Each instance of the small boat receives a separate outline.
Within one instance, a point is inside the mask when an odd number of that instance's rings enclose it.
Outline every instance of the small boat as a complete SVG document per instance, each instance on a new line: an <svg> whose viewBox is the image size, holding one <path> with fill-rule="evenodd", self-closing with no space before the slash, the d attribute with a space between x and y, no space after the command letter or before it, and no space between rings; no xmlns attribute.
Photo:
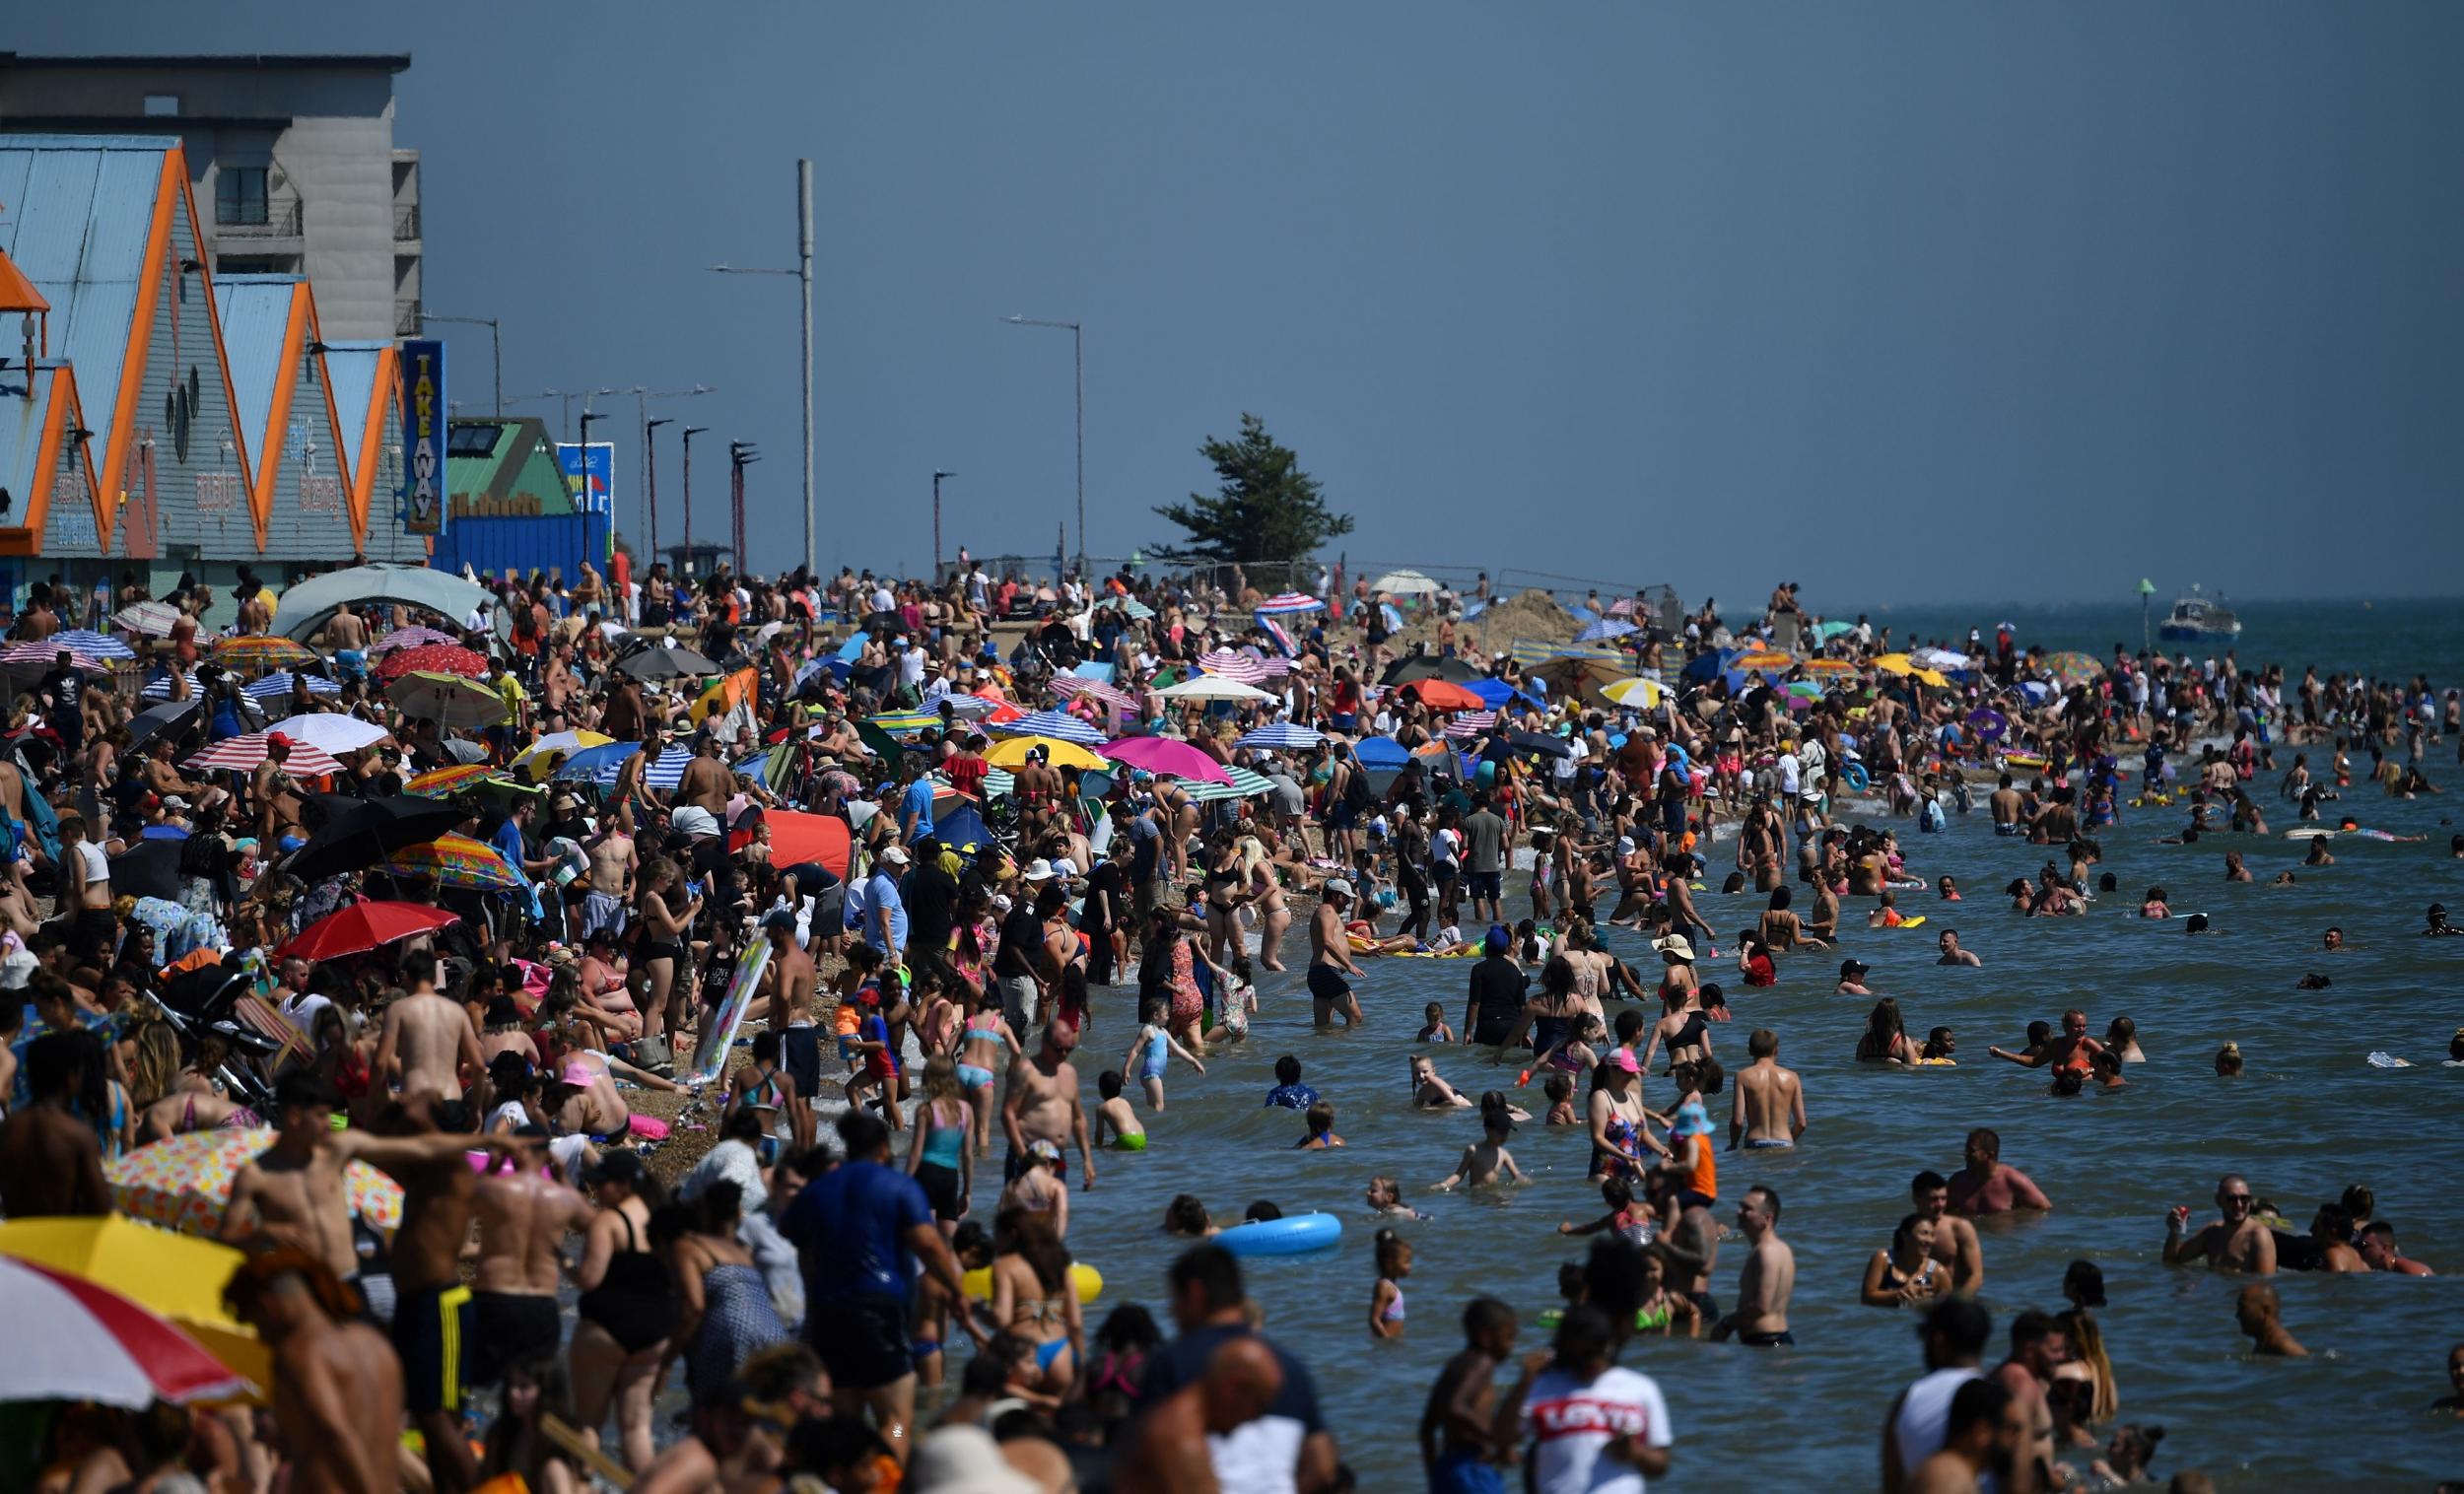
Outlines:
<svg viewBox="0 0 2464 1494"><path fill-rule="evenodd" d="M2191 595L2178 598L2160 625L2158 635L2163 641L2196 643L2236 639L2242 629L2238 618L2219 600L2211 600L2199 594L2200 588L2194 583Z"/></svg>

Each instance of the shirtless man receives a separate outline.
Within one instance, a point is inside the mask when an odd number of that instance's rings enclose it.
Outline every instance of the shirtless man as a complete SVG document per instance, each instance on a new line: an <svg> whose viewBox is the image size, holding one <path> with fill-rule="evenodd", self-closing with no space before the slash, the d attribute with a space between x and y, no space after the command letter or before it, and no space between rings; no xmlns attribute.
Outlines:
<svg viewBox="0 0 2464 1494"><path fill-rule="evenodd" d="M678 787L676 802L695 805L708 811L723 828L727 823L727 805L734 791L734 779L721 759L719 737L706 727L696 737L696 756L687 764Z"/></svg>
<svg viewBox="0 0 2464 1494"><path fill-rule="evenodd" d="M1774 1191L1758 1185L1747 1190L1739 1207L1739 1225L1748 1244L1749 1254L1741 1273L1739 1302L1736 1311L1719 1321L1712 1337L1723 1342L1733 1336L1749 1347L1793 1346L1796 1341L1788 1325L1787 1311L1793 1292L1795 1261L1792 1248L1776 1233L1780 1204Z"/></svg>
<svg viewBox="0 0 2464 1494"><path fill-rule="evenodd" d="M638 800L662 809L667 801L661 793L647 782L646 768L663 752L661 728L646 716L640 728L643 746L640 752L629 755L619 764L616 778L609 790L606 802L630 804Z"/></svg>
<svg viewBox="0 0 2464 1494"><path fill-rule="evenodd" d="M1946 1409L1943 1446L1908 1471L1906 1481L1896 1486L1906 1494L1977 1494L1987 1488L2008 1490L2028 1485L2014 1478L2019 1455L2031 1444L2025 1404L1999 1382L1980 1379L1961 1384L1951 1395Z"/></svg>
<svg viewBox="0 0 2464 1494"><path fill-rule="evenodd" d="M2243 1287L2235 1300L2236 1326L2253 1340L2253 1354L2286 1357L2307 1357L2308 1350L2297 1342L2281 1322L2281 1305L2276 1289L2269 1284L2258 1283Z"/></svg>
<svg viewBox="0 0 2464 1494"><path fill-rule="evenodd" d="M2397 1251L2393 1225L2387 1221L2379 1220L2365 1225L2361 1234L2359 1251L2367 1267L2372 1270L2416 1276L2427 1276L2432 1274L2431 1268L2417 1260L2405 1256Z"/></svg>
<svg viewBox="0 0 2464 1494"><path fill-rule="evenodd" d="M404 1406L403 1370L382 1333L359 1319L355 1297L314 1256L286 1248L246 1260L224 1289L224 1300L235 1318L253 1326L273 1351L273 1411L286 1458L284 1485L295 1494L373 1494L401 1486L397 1458Z"/></svg>
<svg viewBox="0 0 2464 1494"><path fill-rule="evenodd" d="M2167 1215L2164 1259L2167 1264L2185 1264L2203 1258L2213 1267L2265 1276L2277 1271L2277 1253L2272 1229L2253 1216L2253 1192L2242 1175L2228 1174L2220 1179L2214 1195L2222 1217L2194 1233L2186 1230L2190 1206L2175 1206Z"/></svg>
<svg viewBox="0 0 2464 1494"><path fill-rule="evenodd" d="M485 1069L486 1058L466 1008L436 991L437 960L433 953L419 952L406 957L402 970L411 992L387 1006L373 1070L379 1084L387 1081L398 1070L402 1100L439 1103L458 1099Z"/></svg>
<svg viewBox="0 0 2464 1494"><path fill-rule="evenodd" d="M1737 1150L1741 1143L1750 1150L1794 1148L1808 1125L1800 1075L1777 1062L1779 1040L1773 1030L1757 1029L1749 1036L1748 1051L1752 1061L1734 1076L1734 1097L1729 1129L1729 1150Z"/></svg>
<svg viewBox="0 0 2464 1494"><path fill-rule="evenodd" d="M1991 1054L2032 1069L2050 1065L2058 1070L2070 1070L2085 1076L2090 1069L2095 1055L2105 1052L2104 1044L2088 1035L2088 1020L2085 1011L2075 1008L2064 1012L2061 1033L2039 1048L2016 1053L1995 1047L1988 1050Z"/></svg>
<svg viewBox="0 0 2464 1494"><path fill-rule="evenodd" d="M71 1111L86 1090L103 1052L99 1041L87 1034L54 1030L34 1039L27 1049L23 1071L33 1098L0 1120L0 1212L13 1219L51 1216L106 1216L112 1212L112 1195L104 1176L96 1128Z"/></svg>
<svg viewBox="0 0 2464 1494"><path fill-rule="evenodd" d="M1961 946L1956 929L1944 929L1938 936L1938 949L1940 953L1937 964L1943 966L1982 967L1981 958Z"/></svg>
<svg viewBox="0 0 2464 1494"><path fill-rule="evenodd" d="M2035 1490L2053 1488L2054 1424L2046 1394L2057 1370L2069 1357L2068 1335L2057 1320L2042 1312L2026 1311L2013 1321L2010 1331L2011 1355L1987 1377L2008 1391L2019 1409L2023 1435L2013 1463L2016 1486Z"/></svg>
<svg viewBox="0 0 2464 1494"><path fill-rule="evenodd" d="M327 646L337 652L364 652L368 645L368 628L365 620L356 615L349 601L339 604L335 614L324 624L324 635Z"/></svg>
<svg viewBox="0 0 2464 1494"><path fill-rule="evenodd" d="M811 1148L817 1128L809 1098L820 1089L820 1035L810 1013L816 971L810 956L795 938L796 916L781 909L766 916L762 925L771 947L768 977L771 988L768 1024L782 1039L782 1066L793 1084L786 1100L796 1150L800 1153Z"/></svg>
<svg viewBox="0 0 2464 1494"><path fill-rule="evenodd" d="M243 1165L236 1175L217 1237L235 1245L264 1234L312 1257L344 1283L354 1285L360 1269L344 1174L360 1132L332 1130L330 1120L341 1100L328 1079L310 1069L293 1068L277 1082L275 1096L276 1139L272 1146Z"/></svg>
<svg viewBox="0 0 2464 1494"><path fill-rule="evenodd" d="M1353 898L1350 882L1338 877L1326 882L1310 924L1310 959L1306 979L1313 1000L1315 1026L1322 1031L1331 1026L1334 1015L1341 1013L1346 1026L1357 1027L1363 1020L1358 1001L1343 974L1363 975L1351 957L1344 922Z"/></svg>
<svg viewBox="0 0 2464 1494"><path fill-rule="evenodd" d="M1079 1075L1070 1059L1079 1040L1075 1026L1058 1018L1047 1025L1037 1052L1014 1058L1007 1075L1000 1120L1008 1144L1003 1177L1011 1181L1032 1165L1026 1151L1032 1140L1049 1140L1059 1146L1074 1141L1084 1173L1083 1188L1091 1189L1096 1180L1087 1120L1081 1104ZM1061 1177L1065 1183L1065 1158Z"/></svg>
<svg viewBox="0 0 2464 1494"><path fill-rule="evenodd" d="M474 1189L480 1239L471 1303L476 1331L469 1383L483 1387L498 1383L507 1367L537 1353L554 1353L562 1337L556 1296L562 1266L561 1248L568 1232L585 1229L594 1210L580 1193L542 1174L547 1158L544 1130L523 1126L510 1137L512 1162L477 1179Z"/></svg>
<svg viewBox="0 0 2464 1494"><path fill-rule="evenodd" d="M1952 1296L1972 1300L1979 1292L1985 1275L1980 1239L1971 1220L1948 1211L1950 1185L1941 1175L1929 1170L1916 1174L1910 1188L1915 1212L1937 1224L1932 1257L1952 1269Z"/></svg>
<svg viewBox="0 0 2464 1494"><path fill-rule="evenodd" d="M584 904L584 932L602 929L620 937L625 931L629 911L636 892L635 879L639 869L632 805L627 798L612 799L601 835L587 847L589 866Z"/></svg>
<svg viewBox="0 0 2464 1494"><path fill-rule="evenodd" d="M2011 775L2006 773L2000 776L1997 788L1987 798L1995 835L2005 837L2019 836L2022 831L2023 796L2015 788Z"/></svg>
<svg viewBox="0 0 2464 1494"><path fill-rule="evenodd" d="M2007 1212L2020 1207L2051 1211L2053 1204L2023 1172L1999 1162L2000 1138L1991 1128L1977 1128L1968 1133L1965 1143L1965 1166L1949 1181L1949 1206L1959 1214L1971 1216Z"/></svg>
<svg viewBox="0 0 2464 1494"><path fill-rule="evenodd" d="M465 1150L484 1149L500 1161L513 1155L508 1135L480 1135L464 1129L471 1118L459 1100L439 1104L407 1099L384 1119L395 1134L380 1136L350 1129L332 1136L342 1158L368 1161L391 1174L404 1187L402 1221L390 1248L397 1306L388 1330L403 1367L407 1410L424 1436L429 1469L438 1494L457 1494L477 1483L477 1463L462 1434L461 1406L478 1326L470 1288L461 1281L460 1264L479 1189Z"/></svg>

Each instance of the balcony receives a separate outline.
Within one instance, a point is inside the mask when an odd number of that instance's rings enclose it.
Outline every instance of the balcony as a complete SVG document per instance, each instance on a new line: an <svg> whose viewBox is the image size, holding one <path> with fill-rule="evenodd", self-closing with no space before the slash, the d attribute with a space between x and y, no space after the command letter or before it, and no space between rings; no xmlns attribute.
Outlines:
<svg viewBox="0 0 2464 1494"><path fill-rule="evenodd" d="M402 338L415 338L422 334L421 303L416 299L396 300L395 336Z"/></svg>
<svg viewBox="0 0 2464 1494"><path fill-rule="evenodd" d="M297 197L275 200L251 214L247 204L219 203L215 226L216 237L222 238L280 239L298 240L304 237L304 202Z"/></svg>
<svg viewBox="0 0 2464 1494"><path fill-rule="evenodd" d="M394 209L393 238L396 243L417 242L421 238L420 208L417 204L407 205Z"/></svg>

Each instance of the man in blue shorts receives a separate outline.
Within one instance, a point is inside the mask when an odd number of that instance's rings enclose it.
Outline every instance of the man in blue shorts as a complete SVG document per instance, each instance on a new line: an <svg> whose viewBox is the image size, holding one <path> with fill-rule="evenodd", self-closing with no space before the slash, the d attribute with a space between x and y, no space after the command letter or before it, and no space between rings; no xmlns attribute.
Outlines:
<svg viewBox="0 0 2464 1494"><path fill-rule="evenodd" d="M1311 956L1306 978L1312 997L1315 1025L1322 1030L1330 1026L1335 1015L1339 1012L1348 1026L1359 1026L1363 1019L1358 1001L1344 976L1362 974L1350 956L1345 921L1353 902L1353 891L1348 881L1336 877L1324 884L1321 903L1313 915L1310 929Z"/></svg>

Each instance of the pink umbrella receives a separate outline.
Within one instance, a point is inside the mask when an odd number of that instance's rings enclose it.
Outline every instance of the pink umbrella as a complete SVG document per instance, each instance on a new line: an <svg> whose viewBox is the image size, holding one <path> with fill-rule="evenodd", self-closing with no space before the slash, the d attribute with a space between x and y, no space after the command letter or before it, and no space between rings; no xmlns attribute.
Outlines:
<svg viewBox="0 0 2464 1494"><path fill-rule="evenodd" d="M0 1257L0 1310L19 1343L40 1349L0 1359L0 1401L67 1399L141 1408L158 1399L175 1403L242 1394L250 1386L183 1330L117 1292L88 1280L27 1260Z"/></svg>
<svg viewBox="0 0 2464 1494"><path fill-rule="evenodd" d="M1115 761L1159 775L1200 781L1228 784L1231 781L1222 766L1187 742L1165 737L1140 736L1124 738L1105 744L1097 749L1100 754Z"/></svg>
<svg viewBox="0 0 2464 1494"><path fill-rule="evenodd" d="M1132 697L1111 684L1063 672L1052 677L1051 688L1056 697L1091 699L1115 712L1133 713L1137 710L1137 701Z"/></svg>
<svg viewBox="0 0 2464 1494"><path fill-rule="evenodd" d="M422 626L412 626L393 631L370 646L368 651L372 657L407 648L438 645L458 645L462 642L458 636Z"/></svg>

